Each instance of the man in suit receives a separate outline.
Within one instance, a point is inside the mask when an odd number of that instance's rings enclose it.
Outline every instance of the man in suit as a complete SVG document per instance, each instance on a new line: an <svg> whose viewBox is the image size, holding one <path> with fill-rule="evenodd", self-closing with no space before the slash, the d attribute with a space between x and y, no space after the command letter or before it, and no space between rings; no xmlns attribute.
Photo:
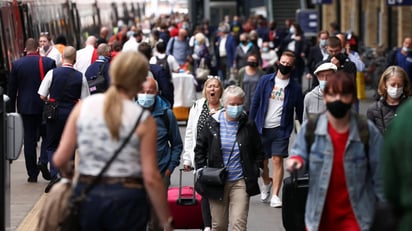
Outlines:
<svg viewBox="0 0 412 231"><path fill-rule="evenodd" d="M313 88L320 84L319 83L315 75L313 74L318 63L327 59L329 55L326 49L327 41L327 40L329 36L329 32L327 31L320 31L318 34L318 44L315 45L310 48L307 60L307 67L308 73L306 74L306 78L309 79L313 79L312 84L311 88Z"/></svg>
<svg viewBox="0 0 412 231"><path fill-rule="evenodd" d="M87 81L81 72L74 69L73 66L76 60L76 52L75 48L71 46L67 46L64 50L63 55L63 62L62 67L57 68L48 72L47 73L37 92L42 100L52 102L58 102L57 114L55 120L47 120L46 124L47 130L47 152L50 164L50 169L52 180L46 188L45 191L47 193L55 183L59 181L58 170L53 165L51 160L59 144L60 140L65 124L72 109L79 100L88 96L89 92Z"/></svg>
<svg viewBox="0 0 412 231"><path fill-rule="evenodd" d="M230 34L230 26L227 24L221 24L219 27L219 33L218 38L215 44L215 52L216 56L217 64L219 75L223 81L228 81L230 77L230 70L234 64L237 42L235 38Z"/></svg>
<svg viewBox="0 0 412 231"><path fill-rule="evenodd" d="M51 69L56 68L56 64L53 59L46 57L42 57L37 53L38 44L32 37L26 41L25 48L28 55L12 63L12 67L10 75L8 90L8 95L10 98L10 105L11 111L15 111L17 102L17 111L22 115L24 130L24 152L26 168L29 177L27 181L31 183L36 183L40 168L44 179L50 180L50 174L47 168L48 159L45 150L46 145L45 140L45 132L41 131L42 123L42 114L44 103L37 97L37 91L44 76ZM40 134L42 139L41 148L41 152L38 165L36 163L37 154L36 149L39 136Z"/></svg>

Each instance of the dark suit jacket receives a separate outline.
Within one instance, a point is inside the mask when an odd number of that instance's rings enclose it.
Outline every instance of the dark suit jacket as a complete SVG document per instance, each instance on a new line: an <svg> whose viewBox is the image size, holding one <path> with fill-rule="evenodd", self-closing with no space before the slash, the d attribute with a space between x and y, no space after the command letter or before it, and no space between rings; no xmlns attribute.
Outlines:
<svg viewBox="0 0 412 231"><path fill-rule="evenodd" d="M315 77L313 73L315 70L316 65L323 60L323 55L320 49L319 45L314 45L316 46L311 47L308 55L307 62L307 66L309 73L313 75Z"/></svg>
<svg viewBox="0 0 412 231"><path fill-rule="evenodd" d="M307 67L308 71L312 76L312 88L313 88L320 84L319 83L317 78L315 74L313 73L316 69L317 64L322 61L323 61L323 55L318 44L314 45L316 46L311 47L308 55L307 62Z"/></svg>
<svg viewBox="0 0 412 231"><path fill-rule="evenodd" d="M226 56L229 68L230 67L232 67L234 63L236 50L237 45L237 41L236 40L232 35L228 34L226 40L225 49L226 47ZM220 58L219 47L221 41L221 37L219 37L217 43L215 47L215 51L217 55L216 57Z"/></svg>
<svg viewBox="0 0 412 231"><path fill-rule="evenodd" d="M31 115L38 115L42 113L44 103L43 102L37 92L43 77L40 76L39 55L28 55L12 63L12 67L9 80L8 91L8 95L10 98L10 111L14 112L16 108L16 100L17 102L17 110L20 114ZM53 59L46 57L42 57L43 68L44 70L44 75L50 70L56 67L55 61Z"/></svg>

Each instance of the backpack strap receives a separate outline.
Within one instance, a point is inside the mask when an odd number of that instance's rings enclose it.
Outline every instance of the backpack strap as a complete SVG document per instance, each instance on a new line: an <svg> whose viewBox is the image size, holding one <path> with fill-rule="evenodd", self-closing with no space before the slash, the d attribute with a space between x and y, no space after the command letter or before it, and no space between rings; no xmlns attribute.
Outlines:
<svg viewBox="0 0 412 231"><path fill-rule="evenodd" d="M97 75L97 76L102 75L102 73L106 64L106 62L103 62L99 67L99 69Z"/></svg>
<svg viewBox="0 0 412 231"><path fill-rule="evenodd" d="M43 80L45 76L44 71L43 61L41 60L43 60L41 54L39 57L39 67L41 80Z"/></svg>
<svg viewBox="0 0 412 231"><path fill-rule="evenodd" d="M175 40L175 36L174 38L173 36L170 50L170 54L173 55L174 46Z"/></svg>
<svg viewBox="0 0 412 231"><path fill-rule="evenodd" d="M320 114L318 114L308 113L306 129L305 134L305 139L307 148L307 152L310 153L311 145L313 144L315 137L314 133L316 128L317 123L320 116Z"/></svg>
<svg viewBox="0 0 412 231"><path fill-rule="evenodd" d="M364 148L366 156L369 163L369 128L368 124L367 119L364 115L356 114L355 114L357 125L358 131L361 141L364 145Z"/></svg>
<svg viewBox="0 0 412 231"><path fill-rule="evenodd" d="M304 135L305 137L306 145L308 156L307 164L306 165L305 172L309 173L309 158L311 147L314 142L315 136L315 134L314 134L318 120L321 114L318 114L308 113L307 119L306 130Z"/></svg>

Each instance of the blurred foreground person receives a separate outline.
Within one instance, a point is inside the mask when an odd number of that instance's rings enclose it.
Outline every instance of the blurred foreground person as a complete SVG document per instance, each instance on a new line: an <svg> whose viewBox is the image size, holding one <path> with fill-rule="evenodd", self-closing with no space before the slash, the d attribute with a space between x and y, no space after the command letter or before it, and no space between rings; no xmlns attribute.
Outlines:
<svg viewBox="0 0 412 231"><path fill-rule="evenodd" d="M80 175L73 196L78 196L82 191L96 176L127 136L141 115L141 120L131 138L94 188L80 206L80 222L82 230L145 230L149 217L149 198L165 230L172 230L171 221L166 196L165 188L157 166L156 155L156 140L157 130L155 121L148 111L137 105L132 101L141 88L143 82L148 72L148 62L142 55L135 52L122 52L112 63L110 70L111 84L108 90L103 94L95 94L78 103L71 114L66 125L61 142L53 160L56 167L63 170L65 165L69 162L76 147L79 152L79 162L78 171Z"/></svg>
<svg viewBox="0 0 412 231"><path fill-rule="evenodd" d="M308 168L310 178L309 183L309 190L306 203L305 223L307 231L326 230L369 230L372 223L376 202L383 200L382 181L380 173L379 156L381 148L382 136L373 123L358 115L351 109L356 97L356 93L354 83L348 75L342 72L330 75L324 91L324 99L327 111L321 114L311 123L305 122L297 136L291 150L292 156L286 161L286 168L290 171L304 167ZM313 135L313 143L309 143L306 136L309 129Z"/></svg>
<svg viewBox="0 0 412 231"><path fill-rule="evenodd" d="M407 231L412 230L412 202L411 198L412 186L412 179L409 175L412 168L412 157L411 153L412 147L412 143L410 138L410 134L412 130L411 116L412 112L412 102L408 101L399 109L397 117L393 120L384 136L384 144L382 156L383 184L385 198L392 206L398 220L397 229L399 231ZM390 214L383 214L385 219Z"/></svg>

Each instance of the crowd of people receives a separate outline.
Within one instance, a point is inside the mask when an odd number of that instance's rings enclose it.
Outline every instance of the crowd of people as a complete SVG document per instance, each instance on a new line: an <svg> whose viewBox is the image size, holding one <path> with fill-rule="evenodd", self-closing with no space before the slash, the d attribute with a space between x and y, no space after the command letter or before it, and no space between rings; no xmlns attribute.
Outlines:
<svg viewBox="0 0 412 231"><path fill-rule="evenodd" d="M260 194L261 201L274 208L284 207L280 193L284 176L284 165L287 170L306 169L310 176L309 191L306 204L305 223L307 230L369 230L372 224L375 206L378 202L389 200L400 213L402 230L410 230L408 190L408 152L407 129L412 124L406 119L412 107L408 99L411 94L412 62L412 37L405 38L402 47L389 54L386 69L380 79L377 93L380 98L369 107L363 129L367 132L367 143L362 142L356 76L366 68L357 51L357 43L352 34L341 33L333 22L330 30L319 31L316 44L310 45L299 24L287 19L283 28L261 16L254 16L243 22L236 16L231 20L227 16L215 29L205 21L200 25L192 26L187 16L174 15L170 18L161 16L147 29L147 21L130 26L122 24L112 34L107 27L102 27L99 35L86 37L84 48L78 50L66 43L65 37L59 34L53 42L49 34L43 33L26 41L26 56L12 63L8 90L11 110L16 110L22 115L24 128L24 151L28 181L36 184L39 173L50 182L45 189L46 194L64 175L65 166L73 160L77 149L78 167L78 181L74 191L76 196L94 179L111 155L124 140L136 121L137 125L129 142L81 207L80 222L83 229L99 230L105 228L142 230L147 226L149 230L172 230L172 222L166 199L171 175L181 162L185 171L199 170L206 167L226 167L227 175L225 185L208 188L201 199L204 230L246 230L250 197ZM193 74L195 83L202 96L191 106L185 135L182 139L173 110L174 101L172 76L182 72ZM43 107L53 103L56 107L56 117L52 119L43 117ZM313 130L314 142L309 144L306 135L313 114L318 115ZM103 91L95 94L90 81L101 76ZM296 120L303 124L290 149L290 139ZM196 70L203 64L210 72L208 79L198 78ZM307 78L311 83L306 92L302 92L302 78ZM40 138L42 142L38 161L36 147Z"/></svg>

